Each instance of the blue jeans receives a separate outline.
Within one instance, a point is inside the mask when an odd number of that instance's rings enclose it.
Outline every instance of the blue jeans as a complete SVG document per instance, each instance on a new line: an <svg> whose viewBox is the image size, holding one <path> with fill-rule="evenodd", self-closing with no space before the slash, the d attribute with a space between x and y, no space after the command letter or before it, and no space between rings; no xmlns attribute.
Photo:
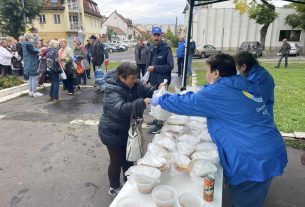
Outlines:
<svg viewBox="0 0 305 207"><path fill-rule="evenodd" d="M53 71L50 72L51 78L51 86L49 95L51 98L58 99L59 97L59 84L60 80L59 75L58 73L54 73Z"/></svg>
<svg viewBox="0 0 305 207"><path fill-rule="evenodd" d="M187 67L187 77L188 77L192 75L192 61L193 55L189 55L189 57Z"/></svg>
<svg viewBox="0 0 305 207"><path fill-rule="evenodd" d="M29 77L29 91L32 92L36 92L37 90L37 77L39 76L36 75L32 76L31 74Z"/></svg>
<svg viewBox="0 0 305 207"><path fill-rule="evenodd" d="M271 179L267 180L264 182L245 182L238 185L229 185L229 187L232 199L232 207L263 207L264 202L270 186L272 181L272 177Z"/></svg>
<svg viewBox="0 0 305 207"><path fill-rule="evenodd" d="M76 75L77 83L79 85L81 85L82 84L82 80L83 80L83 85L86 85L86 79L87 81L86 72L84 72L84 73L80 75Z"/></svg>

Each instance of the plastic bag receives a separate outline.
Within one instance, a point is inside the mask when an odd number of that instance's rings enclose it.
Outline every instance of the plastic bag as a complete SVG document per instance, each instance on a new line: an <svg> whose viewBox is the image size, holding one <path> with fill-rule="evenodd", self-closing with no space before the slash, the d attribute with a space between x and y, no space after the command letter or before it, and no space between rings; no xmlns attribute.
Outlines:
<svg viewBox="0 0 305 207"><path fill-rule="evenodd" d="M189 169L188 170L190 175L193 180L202 179L202 177L204 177L208 175L215 175L215 174L217 171L217 167L212 163L206 160L202 159L196 159L198 160L191 161L189 165Z"/></svg>
<svg viewBox="0 0 305 207"><path fill-rule="evenodd" d="M196 144L200 143L201 139L192 135L186 134L185 135L179 136L177 139L178 142L185 142L190 144L191 145L198 145Z"/></svg>
<svg viewBox="0 0 305 207"><path fill-rule="evenodd" d="M201 117L191 116L190 118L189 116L189 121L194 121L198 123L199 124L206 124L207 122L206 118L205 117Z"/></svg>
<svg viewBox="0 0 305 207"><path fill-rule="evenodd" d="M167 161L166 159L153 154L147 154L142 158L138 160L137 164L140 165L153 167L159 169L161 171L165 171L168 167Z"/></svg>
<svg viewBox="0 0 305 207"><path fill-rule="evenodd" d="M189 157L194 151L195 149L195 147L187 142L181 142L177 143L177 152L178 152L184 155Z"/></svg>
<svg viewBox="0 0 305 207"><path fill-rule="evenodd" d="M197 135L197 137L198 137L202 140L208 142L213 142L213 141L209 133L205 131L201 131L200 134Z"/></svg>
<svg viewBox="0 0 305 207"><path fill-rule="evenodd" d="M218 150L217 145L213 143L208 143L209 142L205 143L202 143L196 146L195 150L196 152L205 151L216 150L216 151Z"/></svg>
<svg viewBox="0 0 305 207"><path fill-rule="evenodd" d="M142 81L145 83L147 83L149 79L150 75L150 73L148 70L142 78Z"/></svg>
<svg viewBox="0 0 305 207"><path fill-rule="evenodd" d="M218 151L214 150L211 150L207 151L202 151L193 153L191 157L193 161L194 160L199 159L204 159L208 161L209 161L214 164L218 164L219 162L219 156Z"/></svg>
<svg viewBox="0 0 305 207"><path fill-rule="evenodd" d="M186 116L177 115L174 115L170 116L167 120L167 124L172 125L180 125L184 126L188 121L188 117Z"/></svg>
<svg viewBox="0 0 305 207"><path fill-rule="evenodd" d="M152 115L155 119L163 121L166 121L171 114L171 113L163 109L162 109L160 105L156 105L158 106L151 106L151 110L150 115ZM157 97L161 97L163 95L167 93L166 89L165 87L161 87L161 89L155 91L153 95L153 98Z"/></svg>
<svg viewBox="0 0 305 207"><path fill-rule="evenodd" d="M174 125L166 125L162 128L162 132L163 134L168 133L170 133L176 135L181 135L185 133L185 128L184 126Z"/></svg>
<svg viewBox="0 0 305 207"><path fill-rule="evenodd" d="M151 154L156 155L160 157L162 157L166 159L169 157L169 153L164 147L151 143L149 143L147 149L147 153L145 154Z"/></svg>
<svg viewBox="0 0 305 207"><path fill-rule="evenodd" d="M125 176L143 176L154 179L159 179L161 176L161 171L155 168L147 166L132 166L125 172Z"/></svg>
<svg viewBox="0 0 305 207"><path fill-rule="evenodd" d="M205 123L200 122L193 120L189 120L188 125L187 123L187 127L191 135L197 136L201 134L204 131L208 132L207 131L207 127Z"/></svg>
<svg viewBox="0 0 305 207"><path fill-rule="evenodd" d="M159 145L170 151L174 151L176 147L176 143L174 139L161 134L158 134L157 136L156 134L152 141L152 143Z"/></svg>
<svg viewBox="0 0 305 207"><path fill-rule="evenodd" d="M186 173L188 172L188 168L191 161L188 157L184 155L177 152L176 152L171 155L172 166L171 164L171 170L170 174L173 176L175 176L181 174Z"/></svg>

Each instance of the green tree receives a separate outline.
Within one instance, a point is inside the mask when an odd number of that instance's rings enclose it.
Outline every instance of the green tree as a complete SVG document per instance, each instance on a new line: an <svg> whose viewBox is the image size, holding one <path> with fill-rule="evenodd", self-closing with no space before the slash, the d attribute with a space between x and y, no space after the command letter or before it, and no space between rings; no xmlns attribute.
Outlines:
<svg viewBox="0 0 305 207"><path fill-rule="evenodd" d="M268 0L261 0L261 2L257 2L256 0L234 0L235 5L235 9L239 11L241 15L242 14L246 12L248 13L249 18L254 20L259 24L263 25L260 31L260 41L263 47L264 50L265 48L265 41L268 29L270 25L278 16L278 15L275 11L275 6L271 4Z"/></svg>
<svg viewBox="0 0 305 207"><path fill-rule="evenodd" d="M108 40L111 40L112 39L113 29L108 27L107 28L107 34Z"/></svg>
<svg viewBox="0 0 305 207"><path fill-rule="evenodd" d="M42 8L42 1L38 0L24 0L24 9L21 0L1 0L0 3L0 29L1 33L17 38L21 34L25 32L25 25L26 23L24 17L26 17L29 22L27 23L32 23L32 22L39 14Z"/></svg>
<svg viewBox="0 0 305 207"><path fill-rule="evenodd" d="M285 23L289 25L293 28L300 28L305 31L305 5L303 4L290 4L292 9L293 7L296 11L296 13L288 15L285 19Z"/></svg>

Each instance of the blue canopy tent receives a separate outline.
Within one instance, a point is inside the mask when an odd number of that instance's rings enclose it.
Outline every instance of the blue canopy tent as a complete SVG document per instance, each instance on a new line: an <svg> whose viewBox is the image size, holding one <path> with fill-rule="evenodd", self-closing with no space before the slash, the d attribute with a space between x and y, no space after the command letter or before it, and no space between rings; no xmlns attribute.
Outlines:
<svg viewBox="0 0 305 207"><path fill-rule="evenodd" d="M189 57L189 49L191 32L192 28L193 14L193 8L197 6L201 6L228 1L230 0L196 0L198 1L192 0L187 0L189 4L189 15L188 24L186 48L185 57L185 63L188 63ZM182 89L180 90L184 90L186 89L187 79L187 65L189 64L184 64L183 70L183 74ZM287 2L296 3L305 4L305 0L282 0ZM261 1L272 9L274 9L274 5L270 4L269 3L267 0L261 0Z"/></svg>

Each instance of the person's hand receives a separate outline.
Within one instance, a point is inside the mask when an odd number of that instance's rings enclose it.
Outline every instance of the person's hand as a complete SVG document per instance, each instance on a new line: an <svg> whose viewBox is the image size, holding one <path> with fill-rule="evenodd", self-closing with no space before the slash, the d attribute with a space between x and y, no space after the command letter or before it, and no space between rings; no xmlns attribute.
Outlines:
<svg viewBox="0 0 305 207"><path fill-rule="evenodd" d="M155 68L154 66L150 66L146 69L150 72L153 72Z"/></svg>
<svg viewBox="0 0 305 207"><path fill-rule="evenodd" d="M144 101L145 105L149 105L151 101L151 99L149 98L145 98Z"/></svg>
<svg viewBox="0 0 305 207"><path fill-rule="evenodd" d="M161 89L163 87L167 89L168 85L167 82L164 82L160 84L158 88L159 89Z"/></svg>
<svg viewBox="0 0 305 207"><path fill-rule="evenodd" d="M155 97L151 99L150 104L154 106L160 105L159 104L159 97Z"/></svg>
<svg viewBox="0 0 305 207"><path fill-rule="evenodd" d="M301 161L302 165L304 165L305 167L305 150L301 156Z"/></svg>

